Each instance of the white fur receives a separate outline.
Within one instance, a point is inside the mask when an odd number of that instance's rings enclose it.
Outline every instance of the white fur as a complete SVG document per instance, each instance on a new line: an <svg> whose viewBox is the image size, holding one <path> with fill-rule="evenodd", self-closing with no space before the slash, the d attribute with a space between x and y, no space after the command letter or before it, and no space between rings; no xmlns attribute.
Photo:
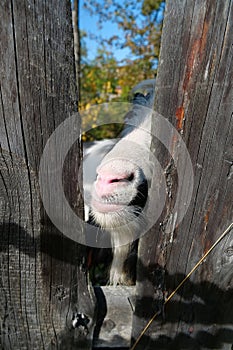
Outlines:
<svg viewBox="0 0 233 350"><path fill-rule="evenodd" d="M121 134L122 138L116 144L115 141L100 141L89 149L89 154L84 161L84 189L86 193L85 199L89 206L93 217L97 224L111 232L111 237L114 248L113 251L113 259L110 272L110 285L127 284L127 278L123 271L124 263L130 251L130 244L124 244L124 242L134 241L138 231L144 223L145 218L140 214L141 208L129 204L136 196L138 192L138 186L142 184L145 180L150 180L151 174L151 168L149 162L149 150L151 141L150 137L151 113L151 109L141 109L142 105L151 108L153 101L153 94L151 93L145 98L142 96L138 95L133 106L132 110L128 115L128 122L134 125L127 125ZM101 199L102 203L118 205L122 206L121 210L117 211L101 212L94 206L94 200L97 195L95 189L95 174L88 180L85 174L91 173L87 162L89 158L89 167L90 169L91 158L95 159L95 164L96 172L101 174L101 171L108 171L117 175L123 172L126 174L133 174L133 179L130 181L123 181L114 187L111 194ZM140 88L148 88L142 82ZM93 157L90 156L93 151Z"/></svg>

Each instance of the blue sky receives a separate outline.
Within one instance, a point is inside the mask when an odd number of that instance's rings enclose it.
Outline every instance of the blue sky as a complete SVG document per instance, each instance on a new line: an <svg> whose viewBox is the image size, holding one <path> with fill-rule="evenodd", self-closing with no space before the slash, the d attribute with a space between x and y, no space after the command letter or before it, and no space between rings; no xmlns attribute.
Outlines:
<svg viewBox="0 0 233 350"><path fill-rule="evenodd" d="M85 0L80 0L80 29L85 31L89 33L90 32L95 34L98 33L104 38L108 38L117 33L119 36L119 31L118 26L114 23L107 21L104 25L103 23L103 28L100 30L97 25L98 20L98 16L91 16L89 12L83 8L83 4ZM90 59L94 59L98 46L98 44L93 40L88 39L90 38L85 38L85 41L87 45L88 54L88 58ZM119 50L115 50L114 56L119 61L127 57L130 53L129 49L117 49Z"/></svg>

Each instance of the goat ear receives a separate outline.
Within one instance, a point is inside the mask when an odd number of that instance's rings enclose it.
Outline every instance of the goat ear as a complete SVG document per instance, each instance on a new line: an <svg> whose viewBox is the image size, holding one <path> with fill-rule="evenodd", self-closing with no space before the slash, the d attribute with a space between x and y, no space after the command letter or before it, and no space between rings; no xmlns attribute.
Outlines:
<svg viewBox="0 0 233 350"><path fill-rule="evenodd" d="M154 103L155 91L155 79L149 79L141 82L134 87L131 91L131 98L132 103L150 108L152 108Z"/></svg>
<svg viewBox="0 0 233 350"><path fill-rule="evenodd" d="M154 91L155 87L155 84L156 80L154 79L146 79L148 80L144 80L139 83L133 88L132 87L131 93L134 94L138 92L140 92L144 94L146 94L151 91Z"/></svg>

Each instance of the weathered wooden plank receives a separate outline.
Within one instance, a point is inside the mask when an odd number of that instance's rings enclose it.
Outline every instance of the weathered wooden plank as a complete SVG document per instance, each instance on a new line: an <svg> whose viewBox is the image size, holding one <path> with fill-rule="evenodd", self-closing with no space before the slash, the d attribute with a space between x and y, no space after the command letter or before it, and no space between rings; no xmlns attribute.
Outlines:
<svg viewBox="0 0 233 350"><path fill-rule="evenodd" d="M179 132L186 144L192 161L194 173L194 188L191 203L186 215L181 223L172 227L169 221L177 190L177 172L172 161L163 148L160 154L156 154L165 168L172 195L167 201L162 216L149 234L142 238L139 245L139 254L136 309L133 321L133 341L137 338L145 325L156 310L161 310L161 314L153 324L138 345L137 349L231 349L233 341L233 318L232 249L233 239L232 232L222 241L180 291L167 305L164 312L161 306L166 295L172 291L232 221L233 205L233 182L232 178L233 144L233 90L232 86L233 76L232 64L233 50L232 44L233 28L233 1L167 1L166 14L164 24L159 68L156 89L156 111L168 119Z"/></svg>
<svg viewBox="0 0 233 350"><path fill-rule="evenodd" d="M77 100L73 52L73 41L70 2L66 1L0 1L0 30L1 34L0 47L0 137L1 141L0 156L0 218L1 224L0 259L1 265L0 320L1 333L0 348L5 349L73 349L80 345L82 349L90 349L92 341L94 305L94 297L88 287L85 263L85 249L61 234L52 224L44 212L40 197L38 181L39 163L43 149L50 135L62 121L77 111ZM67 194L73 193L69 201L74 208L79 207L80 194L77 190L77 183L73 180L75 174L70 173L69 177L64 176L63 182ZM63 175L70 169L78 171L79 163L77 147L75 156L69 155ZM73 327L72 319L79 313L84 313L89 319L88 327Z"/></svg>
<svg viewBox="0 0 233 350"><path fill-rule="evenodd" d="M119 286L115 287L107 286L102 287L95 287L98 308L97 323L94 341L94 349L129 349L131 338L132 316L133 316L134 304L135 287Z"/></svg>

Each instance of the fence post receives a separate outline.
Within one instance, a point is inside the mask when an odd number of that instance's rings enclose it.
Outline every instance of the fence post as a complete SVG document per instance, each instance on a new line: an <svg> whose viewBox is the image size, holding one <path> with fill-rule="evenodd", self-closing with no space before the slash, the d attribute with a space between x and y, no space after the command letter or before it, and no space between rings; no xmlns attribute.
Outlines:
<svg viewBox="0 0 233 350"><path fill-rule="evenodd" d="M178 190L185 183L178 183L178 170L168 151L164 146L158 144L155 153L164 168L168 194L162 215L151 231L140 240L137 281L137 301L133 322L132 343L138 338L145 326L157 310L161 312L141 339L136 349L229 349L233 343L232 254L233 238L232 231L222 240L205 261L168 303L163 307L165 299L176 287L232 221L233 203L232 147L233 123L232 115L233 109L233 72L232 68L233 6L232 1L180 1L167 0L163 31L160 60L156 84L156 95L155 110L169 121L179 133L186 145L191 158L194 174L194 185L191 203L183 220L178 225L173 210ZM179 145L179 138L173 138L173 150ZM183 178L187 185L188 179ZM181 197L179 204L183 205Z"/></svg>
<svg viewBox="0 0 233 350"><path fill-rule="evenodd" d="M73 39L70 2L62 0L57 1L8 1L2 0L0 6L0 30L1 34L0 47L0 136L1 140L0 157L0 211L1 229L0 253L1 269L0 302L1 334L0 347L6 349L91 349L94 321L95 299L88 285L85 261L86 252L84 247L69 239L55 228L46 214L41 201L38 180L38 173L41 156L47 140L60 123L77 111L77 101L73 49ZM83 204L77 185L77 174L80 162L79 158L80 150L78 142L70 152L65 165L63 182L67 197L71 192L70 205L82 215ZM70 167L73 176L65 176ZM55 173L50 176L52 182Z"/></svg>

